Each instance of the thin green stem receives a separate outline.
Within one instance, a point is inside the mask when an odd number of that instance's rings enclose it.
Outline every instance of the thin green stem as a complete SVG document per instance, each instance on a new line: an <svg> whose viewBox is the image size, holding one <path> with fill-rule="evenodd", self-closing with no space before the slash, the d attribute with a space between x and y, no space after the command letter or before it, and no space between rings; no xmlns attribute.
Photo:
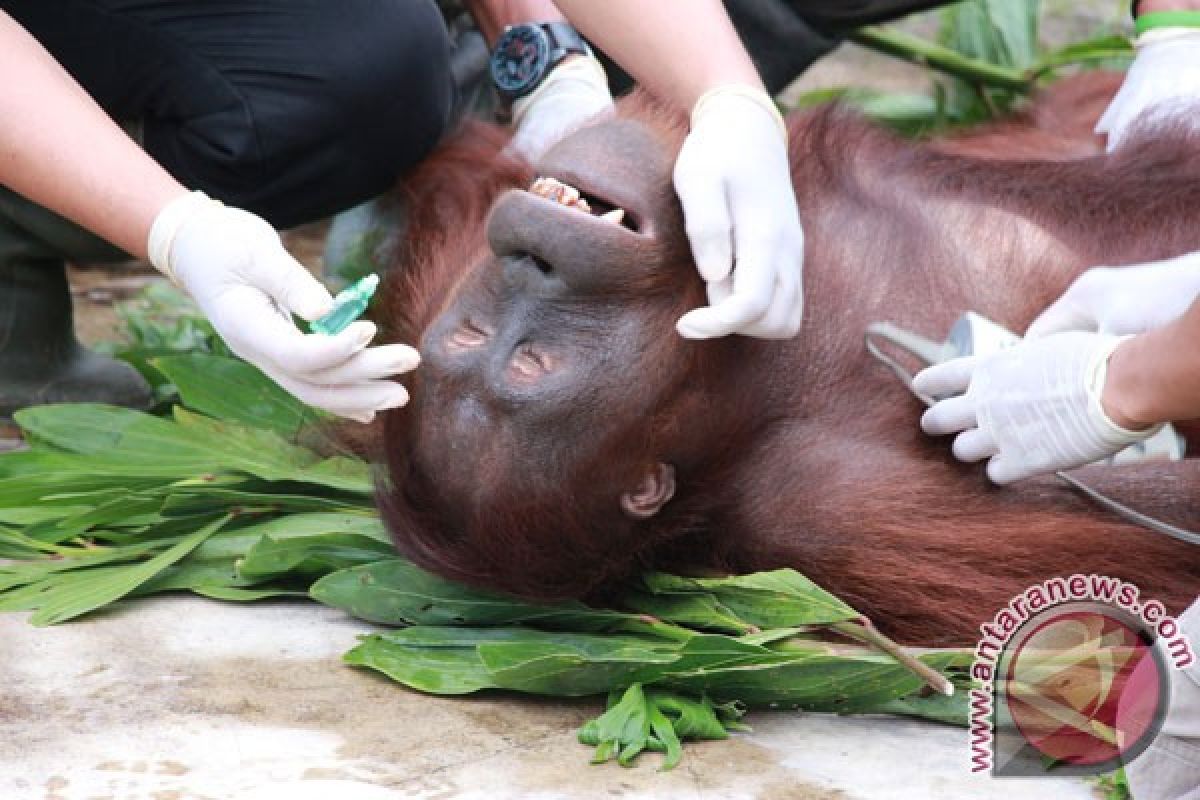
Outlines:
<svg viewBox="0 0 1200 800"><path fill-rule="evenodd" d="M913 63L935 69L974 84L978 84L1020 92L1029 92L1033 86L1032 80L1023 70L1001 66L968 57L954 50L896 30L873 27L864 27L852 33L849 38L858 44Z"/></svg>
<svg viewBox="0 0 1200 800"><path fill-rule="evenodd" d="M863 618L859 620L835 623L830 628L853 639L867 643L888 654L924 681L927 685L944 695L953 696L954 688L949 679L906 651L899 645L875 629L867 619Z"/></svg>

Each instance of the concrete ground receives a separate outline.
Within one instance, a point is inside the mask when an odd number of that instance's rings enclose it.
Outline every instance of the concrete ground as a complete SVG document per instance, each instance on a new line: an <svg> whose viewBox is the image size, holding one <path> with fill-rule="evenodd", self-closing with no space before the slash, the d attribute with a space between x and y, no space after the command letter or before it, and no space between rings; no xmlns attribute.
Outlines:
<svg viewBox="0 0 1200 800"><path fill-rule="evenodd" d="M687 745L680 767L659 773L660 756L647 754L632 768L587 765L591 750L575 742L574 729L601 709L597 701L560 701L501 694L443 699L407 690L376 674L341 665L340 656L368 626L331 609L304 602L269 602L245 606L183 596L140 599L92 617L51 628L32 628L17 614L0 615L0 796L5 800L368 800L489 798L697 798L786 800L912 798L916 800L983 800L1009 798L1060 800L1096 797L1089 785L1074 779L1000 781L968 773L966 735L962 729L894 718L849 718L792 712L751 713L747 720L754 730L725 741Z"/></svg>

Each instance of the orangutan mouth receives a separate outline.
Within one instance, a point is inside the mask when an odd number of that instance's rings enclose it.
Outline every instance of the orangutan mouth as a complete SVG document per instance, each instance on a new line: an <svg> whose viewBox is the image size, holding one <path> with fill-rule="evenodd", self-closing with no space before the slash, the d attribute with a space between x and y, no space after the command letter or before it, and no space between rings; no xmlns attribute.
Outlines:
<svg viewBox="0 0 1200 800"><path fill-rule="evenodd" d="M607 205L593 198L591 202L576 188L554 178L538 177L528 190L534 194L565 206L587 213L614 224L622 224L625 217L625 210L619 207L611 207L611 210L602 212L598 206Z"/></svg>

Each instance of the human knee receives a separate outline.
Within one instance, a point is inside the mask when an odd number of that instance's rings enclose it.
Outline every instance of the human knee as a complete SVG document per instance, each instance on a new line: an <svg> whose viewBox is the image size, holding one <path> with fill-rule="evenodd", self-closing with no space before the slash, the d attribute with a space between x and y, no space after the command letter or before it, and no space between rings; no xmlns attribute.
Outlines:
<svg viewBox="0 0 1200 800"><path fill-rule="evenodd" d="M421 159L437 142L449 124L456 91L450 69L450 42L439 10L432 1L380 3L376 0L355 0L344 5L349 12L360 6L371 8L371 13L353 14L356 29L346 31L343 41L353 44L352 50L341 49L338 63L329 65L334 105L329 111L337 116L336 130L345 138L345 147L365 164L394 175Z"/></svg>

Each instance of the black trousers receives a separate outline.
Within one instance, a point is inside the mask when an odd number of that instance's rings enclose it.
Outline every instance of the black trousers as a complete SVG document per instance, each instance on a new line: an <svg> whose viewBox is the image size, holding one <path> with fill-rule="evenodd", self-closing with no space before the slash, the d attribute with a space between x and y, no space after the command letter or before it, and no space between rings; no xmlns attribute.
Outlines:
<svg viewBox="0 0 1200 800"><path fill-rule="evenodd" d="M335 212L380 193L432 149L449 123L456 91L449 67L450 45L441 14L433 0L0 0L0 7L24 26L115 119L140 123L145 149L183 184L264 216L277 227L287 227Z"/></svg>

